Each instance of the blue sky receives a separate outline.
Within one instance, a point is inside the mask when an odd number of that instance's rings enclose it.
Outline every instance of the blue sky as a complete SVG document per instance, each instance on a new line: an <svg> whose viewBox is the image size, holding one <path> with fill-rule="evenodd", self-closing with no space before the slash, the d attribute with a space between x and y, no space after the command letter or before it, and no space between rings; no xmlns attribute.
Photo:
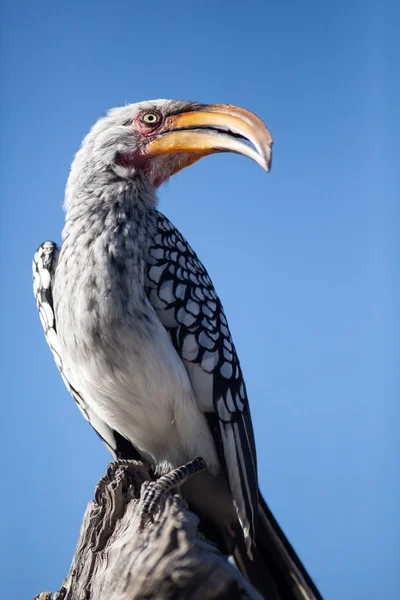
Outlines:
<svg viewBox="0 0 400 600"><path fill-rule="evenodd" d="M273 168L270 176L244 157L229 155L212 156L183 171L160 190L160 208L180 228L208 268L225 307L246 378L256 433L261 488L273 511L327 600L395 599L400 581L395 555L400 556L398 512L399 495L395 474L399 461L396 355L398 298L396 283L399 180L399 5L396 1L280 2L135 2L12 2L4 0L1 10L1 253L1 436L1 576L4 599L26 600L39 591L58 589L68 570L84 510L110 457L70 399L44 340L31 291L31 260L36 247L46 239L61 240L63 191L71 159L87 129L108 107L159 97L240 104L261 115L275 139Z"/></svg>

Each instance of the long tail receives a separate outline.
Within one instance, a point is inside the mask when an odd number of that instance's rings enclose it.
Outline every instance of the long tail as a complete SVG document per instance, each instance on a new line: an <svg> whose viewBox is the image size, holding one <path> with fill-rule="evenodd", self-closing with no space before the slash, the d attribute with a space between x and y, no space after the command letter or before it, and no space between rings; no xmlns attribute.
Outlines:
<svg viewBox="0 0 400 600"><path fill-rule="evenodd" d="M284 534L272 514L261 495L259 493L259 518L256 541L256 550L253 562L248 556L244 544L236 549L234 553L234 558L237 565L242 572L266 600L323 600L321 595Z"/></svg>

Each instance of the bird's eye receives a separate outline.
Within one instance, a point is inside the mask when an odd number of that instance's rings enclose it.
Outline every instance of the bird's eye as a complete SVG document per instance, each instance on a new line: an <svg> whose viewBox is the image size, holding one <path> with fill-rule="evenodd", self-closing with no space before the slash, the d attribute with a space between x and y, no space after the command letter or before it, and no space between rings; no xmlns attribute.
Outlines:
<svg viewBox="0 0 400 600"><path fill-rule="evenodd" d="M152 112L148 112L143 115L142 118L143 123L150 126L154 126L158 124L161 118L161 117L158 113Z"/></svg>

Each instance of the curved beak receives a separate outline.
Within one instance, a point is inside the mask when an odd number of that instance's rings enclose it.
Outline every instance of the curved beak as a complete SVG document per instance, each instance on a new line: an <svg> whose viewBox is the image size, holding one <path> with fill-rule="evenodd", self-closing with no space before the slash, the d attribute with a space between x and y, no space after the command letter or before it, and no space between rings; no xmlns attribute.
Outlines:
<svg viewBox="0 0 400 600"><path fill-rule="evenodd" d="M155 138L146 145L146 153L153 156L168 154L178 154L182 153L188 155L186 161L180 161L175 172L195 162L204 156L219 152L235 152L246 156L254 160L268 172L270 170L272 154L272 136L262 120L253 113L245 109L233 105L221 104L206 105L202 108L168 117L162 129Z"/></svg>

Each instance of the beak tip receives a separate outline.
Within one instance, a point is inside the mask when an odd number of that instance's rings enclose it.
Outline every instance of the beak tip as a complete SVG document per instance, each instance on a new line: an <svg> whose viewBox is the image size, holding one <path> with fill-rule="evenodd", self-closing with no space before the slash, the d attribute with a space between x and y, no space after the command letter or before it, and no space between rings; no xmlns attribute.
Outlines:
<svg viewBox="0 0 400 600"><path fill-rule="evenodd" d="M264 165L265 170L267 173L270 172L272 164L272 151L271 147L270 147L265 157L264 156L265 162L265 167Z"/></svg>

